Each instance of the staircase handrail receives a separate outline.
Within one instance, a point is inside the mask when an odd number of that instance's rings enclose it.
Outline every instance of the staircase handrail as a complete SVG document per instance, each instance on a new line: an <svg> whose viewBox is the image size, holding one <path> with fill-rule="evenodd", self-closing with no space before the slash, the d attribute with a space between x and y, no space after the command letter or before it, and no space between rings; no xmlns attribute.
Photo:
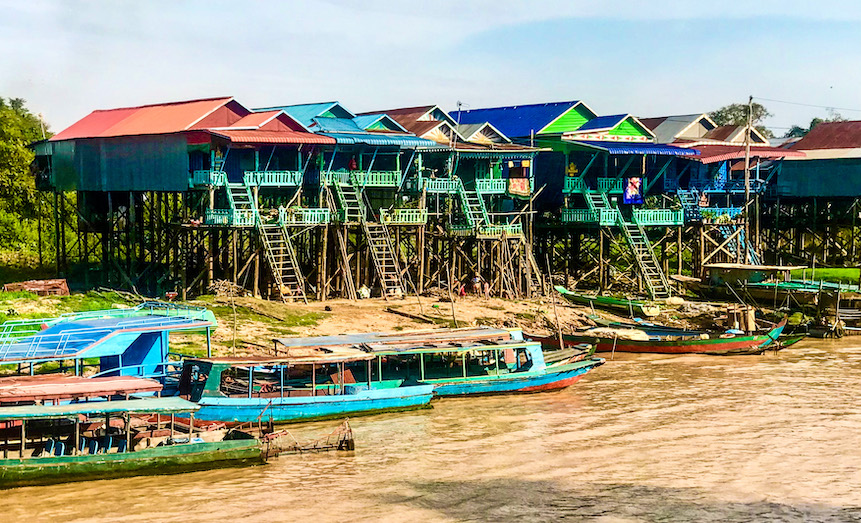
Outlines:
<svg viewBox="0 0 861 523"><path fill-rule="evenodd" d="M651 258L653 259L658 270L658 274L665 289L669 292L670 286L667 278L662 268L657 264L657 260L655 256L653 247L644 229L635 216L632 217L632 222L637 228L643 239L645 246ZM633 242L625 225L626 225L621 213L619 213L618 218L620 221L620 227L624 230L625 234L628 239L630 244L633 245ZM645 279L650 288L649 278L646 277ZM654 289L651 289L653 295L654 297ZM638 262L642 263L638 256Z"/></svg>

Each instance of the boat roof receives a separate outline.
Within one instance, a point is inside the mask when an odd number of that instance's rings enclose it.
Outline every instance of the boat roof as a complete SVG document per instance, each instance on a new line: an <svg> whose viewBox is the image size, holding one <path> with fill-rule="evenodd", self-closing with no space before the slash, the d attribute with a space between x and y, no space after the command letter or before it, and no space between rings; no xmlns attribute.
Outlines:
<svg viewBox="0 0 861 523"><path fill-rule="evenodd" d="M501 341L512 338L512 330L489 327L468 327L455 329L430 329L393 333L358 333L327 336L284 338L278 338L273 341L287 348L311 348L341 346L359 346L369 344L398 344L402 343L413 344L424 342L431 343L449 341L488 340L497 339Z"/></svg>
<svg viewBox="0 0 861 523"><path fill-rule="evenodd" d="M758 265L734 263L714 263L712 264L706 264L702 267L709 269L715 268L718 269L732 269L758 271L788 271L808 268L805 266L794 266L772 265Z"/></svg>
<svg viewBox="0 0 861 523"><path fill-rule="evenodd" d="M29 361L89 358L119 355L125 351L132 339L143 333L198 329L212 327L216 324L208 318L197 314L168 316L142 311L126 314L108 315L109 311L102 311L106 313L100 316L94 313L68 318L61 318L57 321L51 320L43 320L42 329L35 332L0 334L0 362L5 363Z"/></svg>
<svg viewBox="0 0 861 523"><path fill-rule="evenodd" d="M279 365L321 364L368 360L376 357L361 350L347 346L333 346L314 348L301 347L288 349L284 355L267 357L229 357L207 358L196 358L186 360L186 364L196 362L203 362L215 364L226 364L234 366Z"/></svg>
<svg viewBox="0 0 861 523"><path fill-rule="evenodd" d="M73 418L79 415L94 414L135 413L154 413L169 414L193 412L199 410L199 405L177 397L162 397L112 401L105 401L74 403L58 405L37 405L0 407L0 421L31 419L44 419Z"/></svg>
<svg viewBox="0 0 861 523"><path fill-rule="evenodd" d="M82 399L120 395L158 392L162 390L162 385L156 380L125 376L86 378L78 376L56 374L46 375L8 377L0 379L0 403L6 403L32 401Z"/></svg>
<svg viewBox="0 0 861 523"><path fill-rule="evenodd" d="M400 344L396 345L386 344L368 344L367 348L376 355L397 354L425 354L446 352L449 353L455 353L466 352L474 350L481 350L485 351L523 348L537 345L540 349L540 342L509 340L511 341L493 342L486 342L476 341L464 343L455 342L451 343L433 343L417 345Z"/></svg>

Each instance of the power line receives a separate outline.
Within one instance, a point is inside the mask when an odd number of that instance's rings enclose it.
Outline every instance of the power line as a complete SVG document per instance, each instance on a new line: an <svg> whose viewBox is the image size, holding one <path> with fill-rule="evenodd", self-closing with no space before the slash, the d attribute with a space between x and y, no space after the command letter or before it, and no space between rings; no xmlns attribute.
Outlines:
<svg viewBox="0 0 861 523"><path fill-rule="evenodd" d="M811 104L766 98L758 97L752 97L756 100L772 102L800 106L818 108L835 110L844 111L861 112L861 109L846 108L822 105Z"/></svg>

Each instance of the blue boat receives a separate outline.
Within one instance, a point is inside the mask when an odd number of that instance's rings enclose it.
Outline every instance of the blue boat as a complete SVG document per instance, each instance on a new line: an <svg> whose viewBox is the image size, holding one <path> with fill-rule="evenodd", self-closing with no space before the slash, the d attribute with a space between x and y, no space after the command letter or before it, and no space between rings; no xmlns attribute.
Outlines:
<svg viewBox="0 0 861 523"><path fill-rule="evenodd" d="M545 361L540 343L512 340L504 342L488 343L477 342L426 344L419 346L370 346L377 359L376 364L379 375L389 379L399 378L411 382L433 386L436 396L452 396L515 393L526 393L558 390L576 383L588 372L604 363L604 359L591 356L593 351L585 351L559 362L548 365Z"/></svg>
<svg viewBox="0 0 861 523"><path fill-rule="evenodd" d="M255 422L263 420L279 423L318 420L384 412L427 408L433 396L433 385L404 385L404 380L371 379L371 372L363 372L363 381L356 381L352 368L369 368L373 355L351 349L318 349L311 354L278 358L238 358L192 359L185 360L180 381L180 394L199 405L198 419L231 422Z"/></svg>

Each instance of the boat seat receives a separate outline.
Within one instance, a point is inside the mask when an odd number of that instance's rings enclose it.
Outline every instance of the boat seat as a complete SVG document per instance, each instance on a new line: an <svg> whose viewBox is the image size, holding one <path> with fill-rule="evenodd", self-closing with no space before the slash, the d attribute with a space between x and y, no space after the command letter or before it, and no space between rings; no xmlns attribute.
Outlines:
<svg viewBox="0 0 861 523"><path fill-rule="evenodd" d="M92 438L88 440L88 445L87 449L89 454L96 454L98 451L98 443L97 439L93 438Z"/></svg>
<svg viewBox="0 0 861 523"><path fill-rule="evenodd" d="M117 448L117 453L122 453L126 452L127 448L127 443L125 439L121 439L118 443Z"/></svg>
<svg viewBox="0 0 861 523"><path fill-rule="evenodd" d="M108 453L109 450L112 446L112 440L111 436L105 436L102 441L101 448L100 446L99 452L102 453Z"/></svg>
<svg viewBox="0 0 861 523"><path fill-rule="evenodd" d="M44 448L44 454L48 456L52 455L54 450L55 445L55 441L52 439L50 439L46 441Z"/></svg>
<svg viewBox="0 0 861 523"><path fill-rule="evenodd" d="M54 453L53 451L54 456L63 456L65 453L65 443L59 441L55 443L54 449Z"/></svg>
<svg viewBox="0 0 861 523"><path fill-rule="evenodd" d="M346 369L343 374L344 378L344 384L353 384L357 383L357 382L350 369ZM330 374L330 378L334 384L339 384L339 373L335 373L331 375Z"/></svg>

